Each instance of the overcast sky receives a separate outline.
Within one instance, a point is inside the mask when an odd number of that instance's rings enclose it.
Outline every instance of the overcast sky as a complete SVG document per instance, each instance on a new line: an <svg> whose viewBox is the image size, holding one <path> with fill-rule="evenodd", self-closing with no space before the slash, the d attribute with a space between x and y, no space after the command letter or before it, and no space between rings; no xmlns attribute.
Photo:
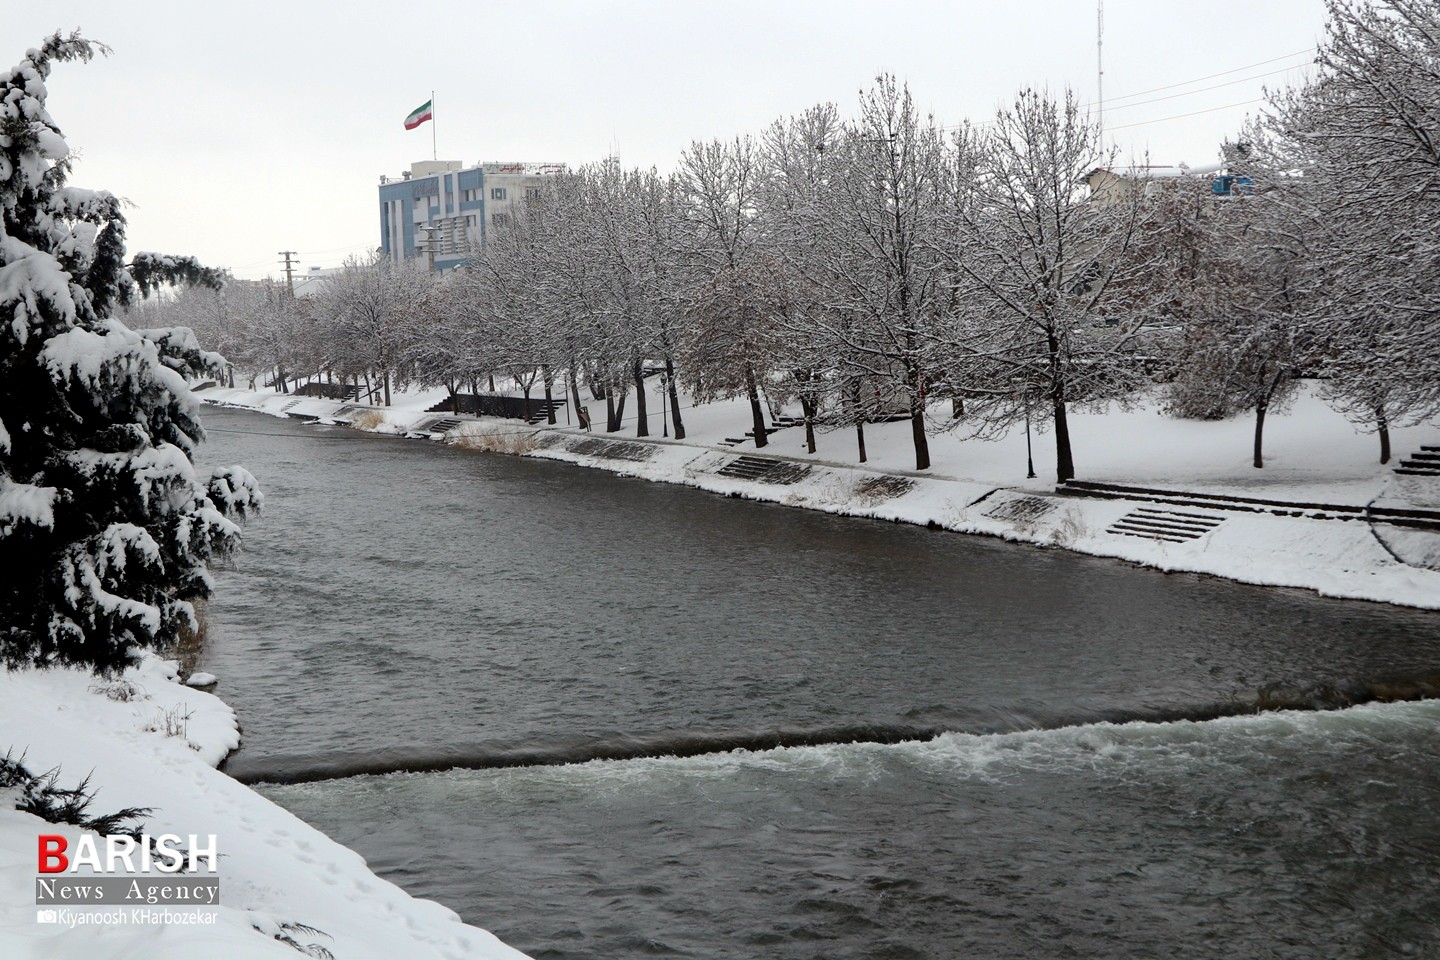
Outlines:
<svg viewBox="0 0 1440 960"><path fill-rule="evenodd" d="M772 120L830 100L851 116L858 90L886 70L908 82L916 100L946 124L985 119L1021 86L1073 87L1086 102L1096 98L1096 4L1091 0L896 0L883 4L833 0L531 0L504 3L433 0L425 4L254 0L244 3L90 0L0 0L0 56L9 65L51 32L76 28L114 48L106 60L57 66L49 81L51 113L79 157L72 183L111 191L130 200L130 249L192 254L247 279L278 274L278 250L298 250L301 266L329 266L379 245L377 181L431 155L431 124L407 133L401 121L434 93L440 159L591 162L616 151L624 164L669 170L691 140L759 133ZM1104 122L1116 143L1157 163L1212 163L1220 139L1235 132L1266 86L1303 79L1324 24L1323 0L1210 1L1104 0Z"/></svg>

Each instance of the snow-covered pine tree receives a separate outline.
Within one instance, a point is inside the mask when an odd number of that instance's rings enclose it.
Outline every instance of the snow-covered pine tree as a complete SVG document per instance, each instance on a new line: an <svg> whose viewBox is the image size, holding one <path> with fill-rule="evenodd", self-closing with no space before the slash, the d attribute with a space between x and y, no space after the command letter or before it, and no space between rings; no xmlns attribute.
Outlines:
<svg viewBox="0 0 1440 960"><path fill-rule="evenodd" d="M259 507L261 497L251 474L238 467L216 472L206 484L197 480L190 458L203 436L197 404L184 379L215 363L187 329L135 332L109 317L110 310L134 297L136 282L124 261L124 218L119 200L109 193L68 187L68 146L46 110L46 80L55 61L87 61L107 49L80 36L55 34L0 77L0 571L0 660L7 664L77 664L108 674L133 662L139 648L163 646L194 618L190 601L210 593L209 563L239 546L239 530L232 520ZM138 258L142 288L172 279L213 280L192 258L151 257Z"/></svg>

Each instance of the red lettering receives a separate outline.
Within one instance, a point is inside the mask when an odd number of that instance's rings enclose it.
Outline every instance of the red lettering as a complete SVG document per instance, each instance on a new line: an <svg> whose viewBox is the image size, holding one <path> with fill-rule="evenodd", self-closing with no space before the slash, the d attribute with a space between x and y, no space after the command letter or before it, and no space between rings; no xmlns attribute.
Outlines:
<svg viewBox="0 0 1440 960"><path fill-rule="evenodd" d="M57 873L65 871L70 863L64 853L68 845L66 838L60 835L38 835L38 873Z"/></svg>

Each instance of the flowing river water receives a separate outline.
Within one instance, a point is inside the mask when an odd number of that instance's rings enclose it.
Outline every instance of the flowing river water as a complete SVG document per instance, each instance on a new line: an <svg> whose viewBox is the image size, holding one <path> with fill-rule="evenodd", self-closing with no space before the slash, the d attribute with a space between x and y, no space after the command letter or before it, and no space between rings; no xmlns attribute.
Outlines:
<svg viewBox="0 0 1440 960"><path fill-rule="evenodd" d="M268 502L233 570L221 573L203 662L241 717L245 741L225 769L364 855L377 873L448 906L537 958L1381 957L1440 956L1440 701L1372 704L1322 712L1253 712L1276 703L1331 705L1440 674L1440 616L1157 572L1067 553L744 501L557 464L490 455L223 410L207 410L201 465L244 464L259 477Z"/></svg>

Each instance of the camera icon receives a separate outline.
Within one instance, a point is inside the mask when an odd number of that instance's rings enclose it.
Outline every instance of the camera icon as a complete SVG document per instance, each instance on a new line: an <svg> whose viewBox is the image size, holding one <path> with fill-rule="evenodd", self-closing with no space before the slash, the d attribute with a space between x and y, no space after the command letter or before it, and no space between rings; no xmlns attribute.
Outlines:
<svg viewBox="0 0 1440 960"><path fill-rule="evenodd" d="M58 923L58 912L54 909L42 909L37 911L36 919L37 923L42 923L49 924Z"/></svg>

